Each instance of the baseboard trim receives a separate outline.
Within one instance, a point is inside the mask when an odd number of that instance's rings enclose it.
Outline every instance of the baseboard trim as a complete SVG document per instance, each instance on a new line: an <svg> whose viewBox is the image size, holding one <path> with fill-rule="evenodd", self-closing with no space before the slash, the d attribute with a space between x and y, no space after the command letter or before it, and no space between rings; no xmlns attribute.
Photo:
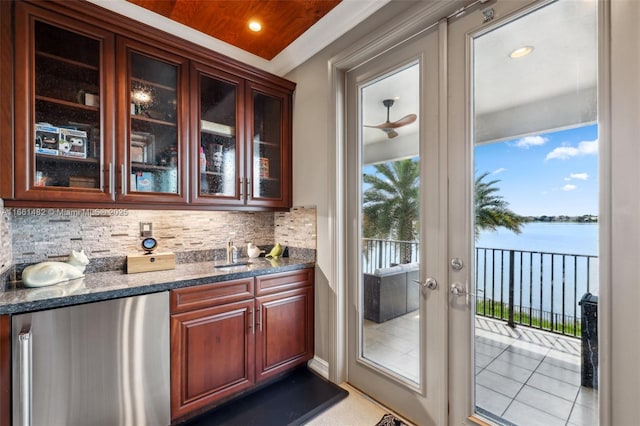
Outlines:
<svg viewBox="0 0 640 426"><path fill-rule="evenodd" d="M313 371L319 375L329 381L329 363L326 361L316 356L310 360L309 360L307 366Z"/></svg>

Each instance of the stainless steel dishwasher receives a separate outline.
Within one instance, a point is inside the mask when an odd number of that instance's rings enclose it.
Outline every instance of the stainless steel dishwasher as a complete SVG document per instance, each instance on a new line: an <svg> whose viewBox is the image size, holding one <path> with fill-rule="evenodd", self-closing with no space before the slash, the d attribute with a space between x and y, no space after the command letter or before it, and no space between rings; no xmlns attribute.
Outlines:
<svg viewBox="0 0 640 426"><path fill-rule="evenodd" d="M169 292L164 292L16 315L12 317L13 384L13 425L55 426L90 425L170 425L169 336Z"/></svg>

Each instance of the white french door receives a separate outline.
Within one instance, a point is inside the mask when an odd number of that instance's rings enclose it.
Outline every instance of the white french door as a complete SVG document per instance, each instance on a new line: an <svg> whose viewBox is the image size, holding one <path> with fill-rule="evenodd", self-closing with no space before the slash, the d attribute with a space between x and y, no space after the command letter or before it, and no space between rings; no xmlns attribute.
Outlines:
<svg viewBox="0 0 640 426"><path fill-rule="evenodd" d="M442 116L439 112L442 92L440 46L446 33L446 22L347 73L347 183L349 190L347 210L348 295L348 382L421 425L442 425L447 423L447 337L446 200L447 164L440 133Z"/></svg>
<svg viewBox="0 0 640 426"><path fill-rule="evenodd" d="M474 346L473 274L474 258L474 92L473 63L474 40L497 26L497 22L506 22L533 5L550 3L512 0L480 5L443 20L435 27L347 72L346 88L347 113L346 184L348 189L346 235L347 268L348 382L420 425L464 424L476 414ZM383 223L395 220L390 210L371 207L384 198L384 183L393 183L402 169L395 163L419 164L417 182L418 206L416 234L408 237L384 228ZM406 95L385 91L386 82L399 79L418 97L414 112L401 108ZM403 143L414 124L416 137L413 145ZM415 123L404 125L407 115L417 114ZM404 76L409 69L417 71L416 81ZM417 308L409 304L412 293L417 301ZM370 135L377 131L379 138Z"/></svg>

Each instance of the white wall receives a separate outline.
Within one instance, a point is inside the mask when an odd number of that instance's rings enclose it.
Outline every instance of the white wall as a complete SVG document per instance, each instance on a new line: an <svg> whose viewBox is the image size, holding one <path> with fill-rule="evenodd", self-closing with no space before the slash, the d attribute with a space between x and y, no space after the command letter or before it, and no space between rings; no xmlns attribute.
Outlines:
<svg viewBox="0 0 640 426"><path fill-rule="evenodd" d="M640 282L638 271L638 260L640 256L640 196L637 191L640 179L640 85L640 2L633 0L611 0L611 97L612 101L611 116L611 175L612 187L610 192L611 208L611 289L609 309L611 313L610 335L608 351L611 368L611 425L630 425L639 423L638 397L640 385Z"/></svg>

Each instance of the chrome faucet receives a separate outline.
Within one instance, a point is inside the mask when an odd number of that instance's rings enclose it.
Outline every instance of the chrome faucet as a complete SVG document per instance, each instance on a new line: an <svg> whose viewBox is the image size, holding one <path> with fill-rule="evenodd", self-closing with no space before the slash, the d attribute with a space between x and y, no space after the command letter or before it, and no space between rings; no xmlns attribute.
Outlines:
<svg viewBox="0 0 640 426"><path fill-rule="evenodd" d="M234 246L232 241L228 239L227 243L226 252L226 263L230 264L231 263L235 263L237 259L237 252L238 250L236 246Z"/></svg>

